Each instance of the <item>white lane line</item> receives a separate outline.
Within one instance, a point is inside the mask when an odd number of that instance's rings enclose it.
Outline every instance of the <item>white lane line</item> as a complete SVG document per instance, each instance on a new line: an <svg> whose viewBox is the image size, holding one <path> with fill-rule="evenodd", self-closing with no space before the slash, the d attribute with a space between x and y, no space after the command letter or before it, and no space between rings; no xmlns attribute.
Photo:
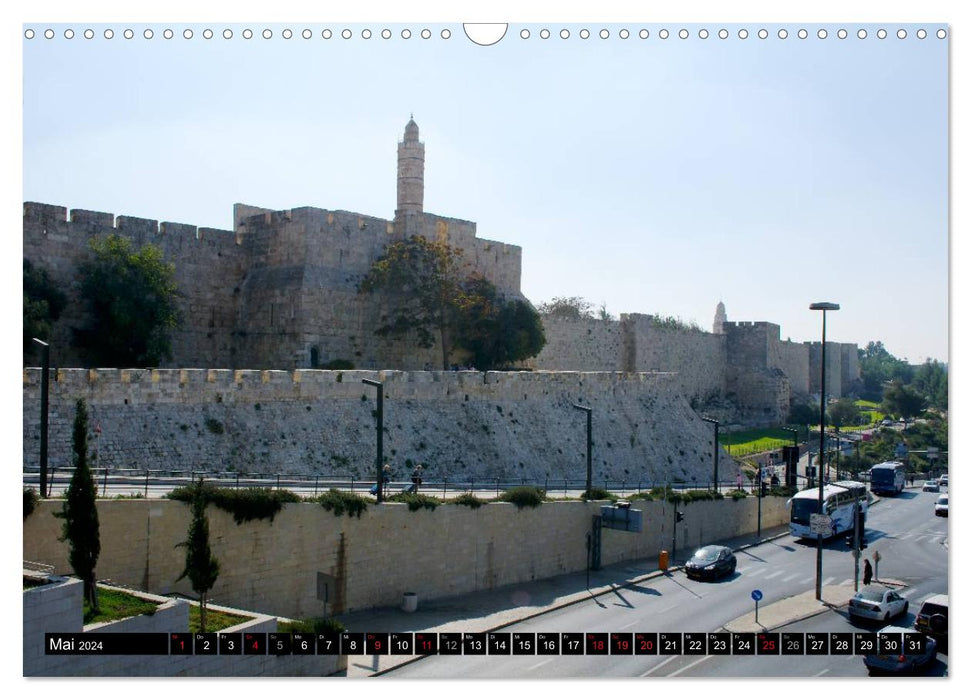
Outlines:
<svg viewBox="0 0 971 700"><path fill-rule="evenodd" d="M644 677L650 675L655 671L679 657L675 656L672 656L665 660L661 662L657 665L640 675L640 677Z"/></svg>
<svg viewBox="0 0 971 700"><path fill-rule="evenodd" d="M827 577L827 578L823 580L822 584L823 586L828 585L836 578L834 577Z"/></svg>
<svg viewBox="0 0 971 700"><path fill-rule="evenodd" d="M618 629L625 629L633 626L639 624L639 621L634 621L625 625Z"/></svg>
<svg viewBox="0 0 971 700"><path fill-rule="evenodd" d="M825 674L830 670L828 669L823 669L823 670L816 674L815 675L814 673L815 677L817 677L821 676Z"/></svg>
<svg viewBox="0 0 971 700"><path fill-rule="evenodd" d="M801 580L800 583L803 584L811 582L815 580L814 577L810 577Z"/></svg>
<svg viewBox="0 0 971 700"><path fill-rule="evenodd" d="M914 593L915 589L912 588L908 588L908 589L898 593L903 597L908 597Z"/></svg>
<svg viewBox="0 0 971 700"><path fill-rule="evenodd" d="M713 657L709 655L695 661L685 666L670 674L668 677L674 677L703 662Z"/></svg>
<svg viewBox="0 0 971 700"><path fill-rule="evenodd" d="M851 584L853 583L853 579L845 579L839 584L838 585L842 586L846 586Z"/></svg>
<svg viewBox="0 0 971 700"><path fill-rule="evenodd" d="M781 580L784 582L787 582L792 580L798 577L800 575L798 574L793 574Z"/></svg>
<svg viewBox="0 0 971 700"><path fill-rule="evenodd" d="M767 579L766 580L774 578L784 573L784 571L779 570L765 577Z"/></svg>
<svg viewBox="0 0 971 700"><path fill-rule="evenodd" d="M526 670L529 671L536 669L552 661L554 657L551 657L547 659L527 668Z"/></svg>

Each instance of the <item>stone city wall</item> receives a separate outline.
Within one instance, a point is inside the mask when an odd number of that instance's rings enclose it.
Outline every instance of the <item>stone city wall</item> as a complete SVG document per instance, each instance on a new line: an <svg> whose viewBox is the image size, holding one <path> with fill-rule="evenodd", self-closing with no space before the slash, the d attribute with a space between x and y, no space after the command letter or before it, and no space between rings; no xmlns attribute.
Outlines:
<svg viewBox="0 0 971 700"><path fill-rule="evenodd" d="M399 480L407 478L411 463L423 463L427 479L501 479L506 480L583 479L586 460L585 418L572 404L581 403L593 408L593 478L660 483L677 479L707 483L713 458L711 431L666 377L650 373L450 372L179 370L59 370L53 372L50 387L49 465L56 468L71 464L71 436L77 398L87 401L95 466L173 471L201 470L294 475L334 474L372 479L375 454L375 388L362 383L363 378L384 381L384 453ZM40 369L28 368L23 371L23 445L25 466L38 464L39 442Z"/></svg>
<svg viewBox="0 0 971 700"><path fill-rule="evenodd" d="M403 504L372 505L358 518L334 515L315 503L287 504L272 521L252 521L236 525L229 514L209 506L210 539L214 556L220 561L221 573L210 595L215 603L273 615L299 618L324 614L324 605L317 597L318 573L331 577L336 584L328 614L399 604L404 591L418 593L419 600L436 599L579 571L586 566L586 537L592 517L605 502L546 502L538 507L520 509L509 503L486 504L477 509L450 504L412 512ZM176 581L184 566L184 550L175 545L184 540L191 516L189 505L171 501L98 501L102 548L96 575L160 594L191 593L188 580ZM747 498L739 500L704 501L678 505L686 517L677 527L677 546L680 553L714 541L756 531L758 499ZM665 502L632 502L643 514L643 533L602 530L602 564L657 557L660 551L672 547L673 506ZM61 522L52 514L61 507L59 501L43 501L24 523L24 559L52 564L57 572L69 572L66 544L58 540ZM786 499L771 497L762 500L762 527L769 528L787 522Z"/></svg>

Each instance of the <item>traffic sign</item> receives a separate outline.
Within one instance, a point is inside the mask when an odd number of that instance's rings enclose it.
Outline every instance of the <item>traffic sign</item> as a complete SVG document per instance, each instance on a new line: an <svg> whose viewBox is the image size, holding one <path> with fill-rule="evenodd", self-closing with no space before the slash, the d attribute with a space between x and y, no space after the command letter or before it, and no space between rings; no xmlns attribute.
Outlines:
<svg viewBox="0 0 971 700"><path fill-rule="evenodd" d="M751 592L751 596L754 601L758 602L763 598L763 594L760 589L756 589Z"/></svg>
<svg viewBox="0 0 971 700"><path fill-rule="evenodd" d="M821 514L810 514L810 529L813 534L827 536L832 534L832 519L829 515Z"/></svg>

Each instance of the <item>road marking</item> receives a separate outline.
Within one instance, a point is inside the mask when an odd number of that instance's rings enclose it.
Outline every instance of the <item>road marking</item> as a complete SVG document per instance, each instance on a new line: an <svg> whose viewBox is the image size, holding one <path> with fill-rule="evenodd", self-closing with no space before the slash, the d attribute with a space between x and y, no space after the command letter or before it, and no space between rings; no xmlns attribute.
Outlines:
<svg viewBox="0 0 971 700"><path fill-rule="evenodd" d="M765 577L768 580L780 575L785 572L780 570L779 570Z"/></svg>
<svg viewBox="0 0 971 700"><path fill-rule="evenodd" d="M781 580L784 582L787 582L799 576L799 574L793 574Z"/></svg>
<svg viewBox="0 0 971 700"><path fill-rule="evenodd" d="M838 585L842 586L846 586L853 583L853 579L845 579Z"/></svg>
<svg viewBox="0 0 971 700"><path fill-rule="evenodd" d="M552 661L554 657L551 657L547 659L525 669L528 671L534 670Z"/></svg>
<svg viewBox="0 0 971 700"><path fill-rule="evenodd" d="M618 629L625 629L629 627L631 627L637 624L639 624L639 621L635 620L635 621L625 625Z"/></svg>
<svg viewBox="0 0 971 700"><path fill-rule="evenodd" d="M826 673L830 670L828 669L823 669L823 670L816 674L814 674L816 678L817 677L821 676Z"/></svg>
<svg viewBox="0 0 971 700"><path fill-rule="evenodd" d="M815 580L814 577L810 577L801 580L800 583L803 584L811 582Z"/></svg>
<svg viewBox="0 0 971 700"><path fill-rule="evenodd" d="M822 585L825 586L830 584L835 578L836 577L827 577L827 578L823 580Z"/></svg>
<svg viewBox="0 0 971 700"><path fill-rule="evenodd" d="M908 589L903 591L898 594L902 596L903 597L907 597L911 595L915 592L915 589L911 588Z"/></svg>
<svg viewBox="0 0 971 700"><path fill-rule="evenodd" d="M695 661L685 666L670 674L668 677L673 677L678 675L685 671L713 657L709 655Z"/></svg>
<svg viewBox="0 0 971 700"><path fill-rule="evenodd" d="M661 662L655 666L644 673L639 676L644 677L652 673L667 664L680 657L672 656L665 660Z"/></svg>

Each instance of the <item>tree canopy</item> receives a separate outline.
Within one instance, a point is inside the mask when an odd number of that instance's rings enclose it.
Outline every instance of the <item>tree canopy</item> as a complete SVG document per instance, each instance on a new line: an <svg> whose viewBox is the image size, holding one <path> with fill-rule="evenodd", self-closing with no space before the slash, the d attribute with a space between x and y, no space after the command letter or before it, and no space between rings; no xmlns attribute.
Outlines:
<svg viewBox="0 0 971 700"><path fill-rule="evenodd" d="M202 478L193 487L192 510L192 519L190 523L187 540L177 545L186 548L185 568L177 580L188 577L193 590L200 596L200 627L202 632L206 632L206 618L208 594L218 578L220 571L219 561L212 554L209 537L209 526L206 510L207 501L204 490Z"/></svg>
<svg viewBox="0 0 971 700"><path fill-rule="evenodd" d="M81 265L81 298L89 313L90 324L76 332L76 340L85 359L98 366L131 367L154 366L171 357L170 331L179 325L179 316L176 304L179 294L174 280L175 266L165 262L160 249L149 244L135 251L128 239L113 234L104 238L91 240L93 259Z"/></svg>
<svg viewBox="0 0 971 700"><path fill-rule="evenodd" d="M882 405L883 411L889 415L898 416L906 420L918 416L927 406L927 400L921 393L910 387L894 383L887 387L884 393Z"/></svg>
<svg viewBox="0 0 971 700"><path fill-rule="evenodd" d="M885 384L892 381L902 384L908 384L913 376L913 368L906 362L893 356L884 346L881 341L871 341L863 348L858 349L861 379L863 384L862 398L877 401L881 401Z"/></svg>
<svg viewBox="0 0 971 700"><path fill-rule="evenodd" d="M576 320L595 317L592 311L593 304L582 297L554 297L551 301L540 303L537 308L539 313L565 319ZM605 304L602 311L606 312Z"/></svg>
<svg viewBox="0 0 971 700"><path fill-rule="evenodd" d="M67 297L53 282L46 271L33 265L26 257L23 261L23 351L25 364L34 353L33 338L49 340L53 324L61 315L67 304Z"/></svg>
<svg viewBox="0 0 971 700"><path fill-rule="evenodd" d="M488 369L508 364L538 354L545 342L539 317L529 304L521 300L507 300L497 293L495 286L483 277L468 273L460 251L442 242L431 241L419 236L387 245L384 255L375 262L359 286L360 293L381 294L387 304L376 331L377 335L402 337L413 333L418 347L431 348L438 333L443 369L449 369L452 351L465 351L478 369Z"/></svg>
<svg viewBox="0 0 971 700"><path fill-rule="evenodd" d="M839 427L858 425L860 421L860 409L852 398L841 398L829 407L828 411L830 424Z"/></svg>
<svg viewBox="0 0 971 700"><path fill-rule="evenodd" d="M925 363L916 369L911 386L916 391L925 397L929 406L946 411L948 407L948 375L946 366L938 361L928 359Z"/></svg>

